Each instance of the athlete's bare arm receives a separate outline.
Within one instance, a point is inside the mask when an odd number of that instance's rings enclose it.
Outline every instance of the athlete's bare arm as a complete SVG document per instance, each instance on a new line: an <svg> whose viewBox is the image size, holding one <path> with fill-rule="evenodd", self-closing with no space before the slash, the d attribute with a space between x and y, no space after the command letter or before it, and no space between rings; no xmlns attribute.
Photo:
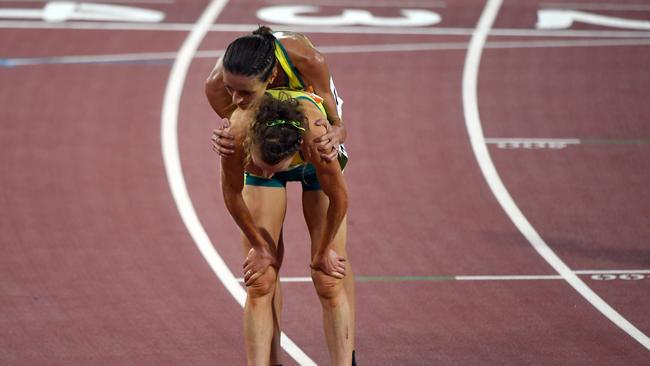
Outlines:
<svg viewBox="0 0 650 366"><path fill-rule="evenodd" d="M244 141L248 129L248 125L252 119L252 112L238 109L231 114L231 125L227 130L235 137L236 149L232 156L221 157L221 185L225 204L232 217L252 246L247 258L245 271L251 270L252 276L246 276L246 285L252 284L257 278L263 274L270 265L277 265L277 261L271 250L271 246L260 233L243 198L245 162Z"/></svg>
<svg viewBox="0 0 650 366"><path fill-rule="evenodd" d="M336 102L330 86L330 80L331 76L324 56L318 50L313 47L305 36L297 33L284 32L276 35L279 41L284 45L291 60L300 73L307 86L313 87L315 93L324 99L323 104L326 110L330 123L335 126L342 127L342 122L336 107Z"/></svg>
<svg viewBox="0 0 650 366"><path fill-rule="evenodd" d="M213 68L205 82L205 94L211 106L218 116L223 119L221 126L213 131L214 140L213 147L214 151L223 156L228 156L234 154L235 150L234 136L227 132L226 129L230 123L228 119L236 108L232 101L232 97L227 91L223 82L222 65L222 59L219 58L214 68Z"/></svg>
<svg viewBox="0 0 650 366"><path fill-rule="evenodd" d="M325 227L322 238L317 238L316 253L312 259L312 268L320 270L331 276L339 278L345 277L345 259L333 250L333 242L337 232L347 212L348 204L348 193L346 184L338 160L330 161L322 158L317 145L314 141L315 137L320 136L325 132L325 128L315 123L325 117L312 103L300 101L305 109L305 113L309 121L309 128L303 139L302 151L308 162L315 166L319 183L323 191L329 197L329 204L325 220Z"/></svg>

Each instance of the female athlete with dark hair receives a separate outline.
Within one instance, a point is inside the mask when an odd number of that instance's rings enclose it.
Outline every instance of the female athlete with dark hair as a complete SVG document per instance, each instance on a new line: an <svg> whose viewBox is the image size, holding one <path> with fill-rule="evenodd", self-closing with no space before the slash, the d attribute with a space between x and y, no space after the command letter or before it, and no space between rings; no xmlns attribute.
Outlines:
<svg viewBox="0 0 650 366"><path fill-rule="evenodd" d="M228 118L236 107L245 109L255 100L263 95L264 90L274 88L283 87L295 90L308 90L322 97L329 124L322 124L328 130L324 135L315 137L323 158L336 161L340 149L344 154L344 148L339 146L345 141L347 133L341 119L343 101L338 96L323 55L317 50L306 36L292 32L272 32L270 28L262 26L251 34L240 37L229 45L223 57L219 59L206 81L205 92L212 107L221 118ZM234 147L232 136L224 132L222 127L214 131L217 138L217 152L221 155L232 154Z"/></svg>
<svg viewBox="0 0 650 366"><path fill-rule="evenodd" d="M332 365L348 366L353 363L353 315L344 283L349 270L345 249L346 237L347 188L342 173L346 160L328 161L322 158L313 139L325 132L325 128L315 123L325 117L325 111L317 96L302 92L286 90L268 90L251 108L234 110L231 116L231 124L227 131L235 137L235 153L221 158L222 169L221 184L226 207L243 233L245 254L244 275L248 295L244 310L244 329L248 365L265 365L278 363L272 359L272 345L279 326L274 308L281 257L279 245L286 208L286 182L299 180L303 187L303 211L311 239L311 276L322 306L324 330Z"/></svg>
<svg viewBox="0 0 650 366"><path fill-rule="evenodd" d="M221 118L230 118L236 109L242 113L256 106L269 88L284 87L296 90L312 89L323 98L322 111L328 120L322 119L315 121L322 135L310 135L322 158L328 161L335 161L338 157L347 158L342 142L347 134L340 118L342 102L337 96L324 58L304 35L289 32L273 33L266 27L261 27L252 34L238 38L229 45L223 57L219 59L206 82L205 91L211 105ZM268 212L268 207L278 207L282 210L286 209L286 190L270 189L283 183L264 184L250 176L244 189L244 195L249 203L249 211L261 220L271 220L275 217L284 217L284 212ZM303 185L303 208L309 226L309 217L323 217L326 213L325 197L319 186ZM223 161L236 153L238 143L228 128L218 128L213 135L213 149L221 155ZM354 350L355 289L353 272L348 264L344 283L350 309L351 329L349 336ZM271 358L276 361L280 355L279 334L279 315L282 302L279 280L274 295L274 334ZM278 238L274 243L276 249L275 258L281 265L284 248L281 229ZM346 224L344 219L342 226L344 233Z"/></svg>

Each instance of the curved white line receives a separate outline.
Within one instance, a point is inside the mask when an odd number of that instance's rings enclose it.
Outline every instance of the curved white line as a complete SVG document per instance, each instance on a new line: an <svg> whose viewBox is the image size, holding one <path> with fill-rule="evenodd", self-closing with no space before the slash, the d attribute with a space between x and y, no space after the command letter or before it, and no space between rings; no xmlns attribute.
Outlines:
<svg viewBox="0 0 650 366"><path fill-rule="evenodd" d="M161 137L163 161L171 191L181 217L187 229L201 253L219 279L239 304L244 307L246 299L246 293L213 246L194 209L185 183L180 160L177 135L178 115L181 95L186 75L193 57L205 35L225 6L228 0L214 0L206 9L192 29L179 51L171 70L164 97L161 121ZM281 338L281 343L286 352L297 362L301 365L316 365L292 340L282 333Z"/></svg>
<svg viewBox="0 0 650 366"><path fill-rule="evenodd" d="M478 71L482 53L487 36L499 10L502 0L488 0L471 39L465 61L463 73L463 107L466 125L474 154L487 183L500 204L513 223L541 256L583 297L610 320L640 343L646 348L650 350L650 339L609 305L584 283L548 246L519 209L502 182L491 159L486 145L478 110L477 93Z"/></svg>

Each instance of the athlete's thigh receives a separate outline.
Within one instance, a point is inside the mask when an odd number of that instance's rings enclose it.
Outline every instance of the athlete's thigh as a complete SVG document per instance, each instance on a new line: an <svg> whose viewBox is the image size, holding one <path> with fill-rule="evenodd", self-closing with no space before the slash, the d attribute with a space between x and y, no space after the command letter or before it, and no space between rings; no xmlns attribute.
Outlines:
<svg viewBox="0 0 650 366"><path fill-rule="evenodd" d="M328 208L329 204L329 199L322 190L315 190L313 191L304 191L302 196L303 212L309 231L311 240L311 252L312 258L317 248L317 246L324 233ZM347 214L343 219L334 239L333 248L338 254L347 257L346 251L347 221Z"/></svg>
<svg viewBox="0 0 650 366"><path fill-rule="evenodd" d="M286 188L246 185L243 190L243 198L252 216L253 221L258 229L263 230L263 234L272 240L271 245L275 251L280 235L286 212ZM246 238L244 238L244 255L246 255L250 249L250 244Z"/></svg>

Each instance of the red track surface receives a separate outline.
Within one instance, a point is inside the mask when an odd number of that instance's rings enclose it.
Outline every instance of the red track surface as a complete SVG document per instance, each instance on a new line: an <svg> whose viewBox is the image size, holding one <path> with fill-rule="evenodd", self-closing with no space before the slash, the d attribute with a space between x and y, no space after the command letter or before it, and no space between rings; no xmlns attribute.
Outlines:
<svg viewBox="0 0 650 366"><path fill-rule="evenodd" d="M241 309L211 271L188 234L170 194L161 153L160 114L171 63L61 63L38 59L33 66L0 67L0 170L0 365L244 365ZM357 352L360 365L637 365L650 364L650 352L600 313L563 280L495 281L455 281L434 276L473 275L556 275L552 268L538 255L503 212L481 175L467 136L461 94L466 49L409 52L335 53L326 55L344 103L351 161L346 173L351 195L348 248L357 276ZM650 143L650 107L647 102L650 56L648 46L485 49L480 67L478 101L486 138L565 138L609 140L606 144L569 145L564 149L489 149L498 171L516 203L551 248L572 270L650 270ZM210 148L209 135L217 120L203 97L202 84L215 59L198 57L192 62L182 94L178 131L183 173L197 214L219 253L238 277L241 260L238 231L223 206L218 181L218 160ZM3 59L178 51L188 32L175 31L40 30L2 28L0 32ZM327 364L319 305L311 283L286 283L283 329L315 363ZM598 281L585 274L581 279L644 334L650 335L650 278L646 273L643 279ZM282 277L308 276L308 238L300 212L299 190L292 186L285 232L286 252ZM309 33L319 46L469 41L469 36ZM463 0L435 9L444 19L438 27L474 29L484 2ZM534 29L537 4L505 1L494 28ZM194 23L208 4L204 1L139 6L166 11L166 23ZM255 24L259 2L232 0L216 20L221 24ZM210 32L199 49L220 50L242 32ZM598 14L649 20L650 11L599 10ZM371 278L367 276L427 276L419 281ZM377 15L396 16L395 7L369 7ZM490 37L488 41L531 41L531 37ZM28 3L0 3L1 8L42 6ZM572 29L611 30L578 23ZM636 143L614 144L615 140L644 140ZM341 7L325 7L330 14L337 14ZM285 353L285 365L295 364Z"/></svg>

